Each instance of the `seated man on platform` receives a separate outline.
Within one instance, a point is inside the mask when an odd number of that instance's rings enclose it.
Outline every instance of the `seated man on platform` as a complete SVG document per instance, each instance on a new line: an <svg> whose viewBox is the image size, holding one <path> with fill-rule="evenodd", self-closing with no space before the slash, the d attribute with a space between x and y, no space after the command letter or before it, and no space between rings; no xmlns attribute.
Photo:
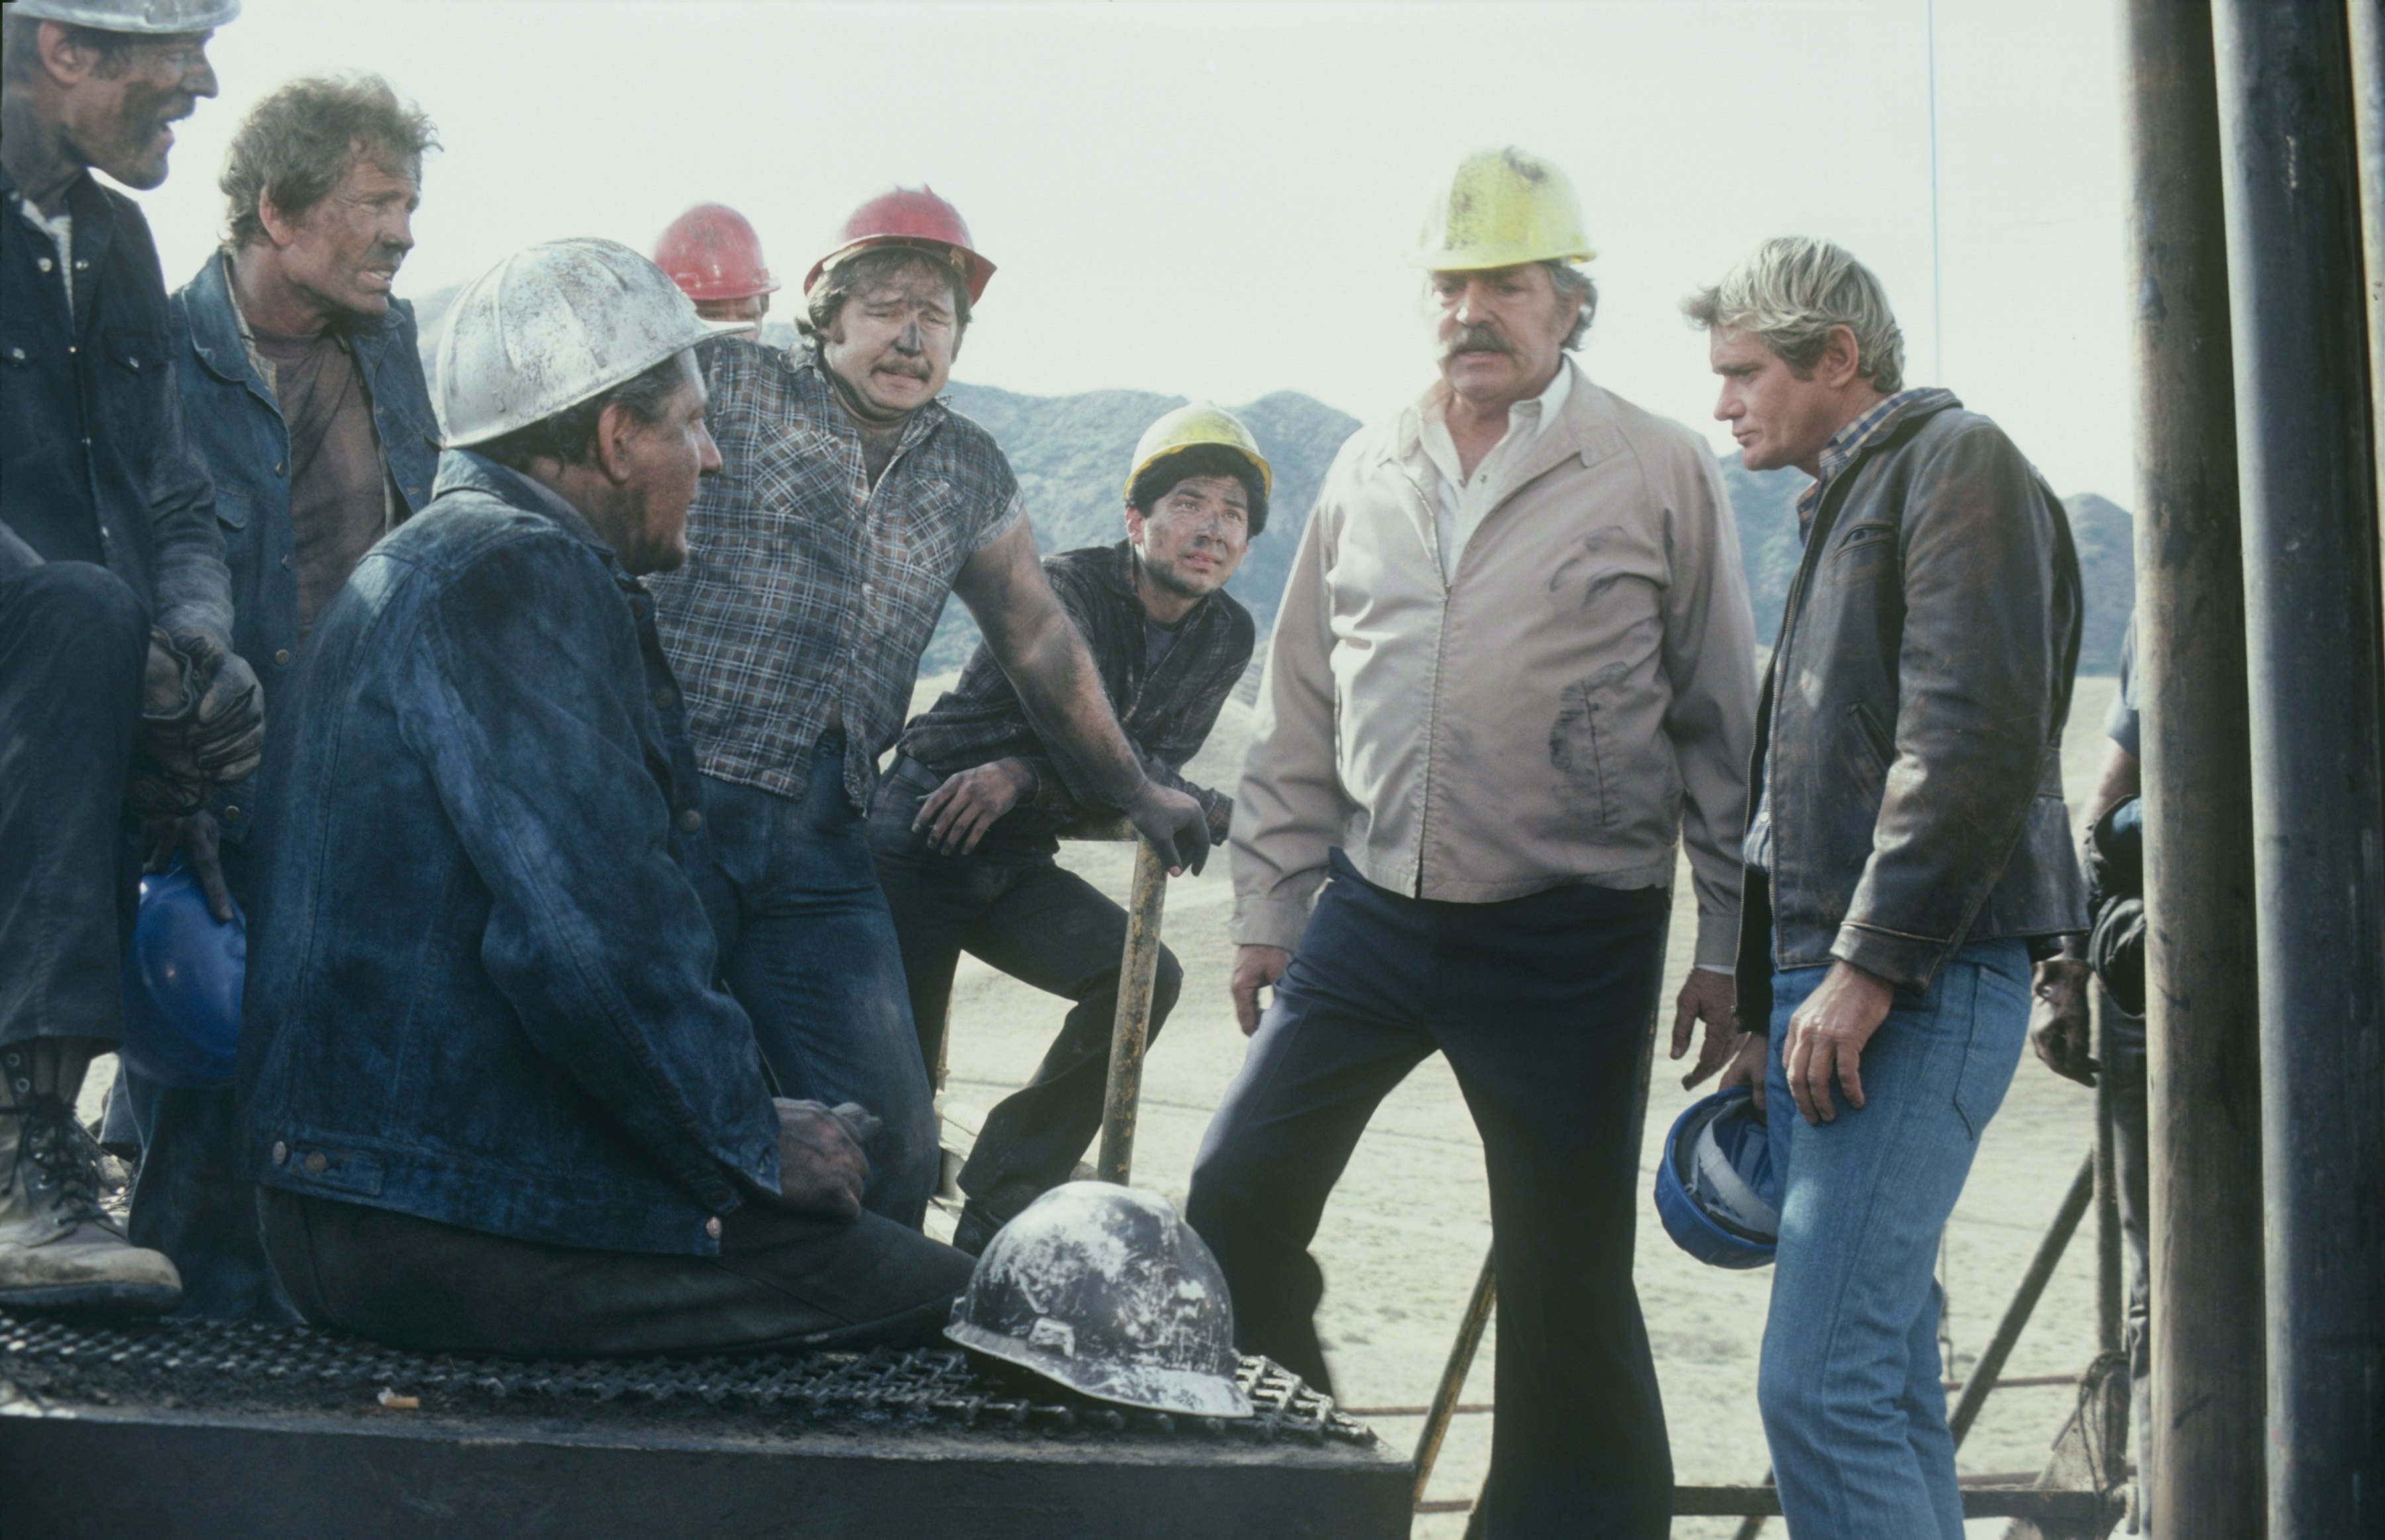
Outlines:
<svg viewBox="0 0 2385 1540"><path fill-rule="evenodd" d="M868 838L899 940L920 1049L931 1074L940 1059L956 958L964 949L1018 978L1077 1002L1031 1082L993 1108L958 1179L968 1200L954 1243L971 1254L1043 1192L1067 1180L1101 1123L1127 924L1123 909L1055 861L1057 832L1075 822L1118 818L1065 751L1042 737L994 654L981 642L955 688L908 724L871 807ZM1254 620L1223 589L1266 521L1272 472L1242 422L1214 406L1194 404L1164 416L1143 435L1126 487L1126 541L1056 554L1043 563L1054 590L1085 640L1118 719L1154 782L1189 793L1204 805L1212 841L1224 840L1232 799L1183 781L1179 771L1197 752L1254 652ZM1151 1000L1149 1031L1155 1035L1178 998L1182 970L1163 948Z"/></svg>
<svg viewBox="0 0 2385 1540"><path fill-rule="evenodd" d="M294 684L296 730L268 750L283 813L269 829L242 1065L270 1262L305 1318L420 1350L568 1356L910 1341L933 1335L970 1271L968 1258L860 1209L868 1112L771 1098L748 1017L718 985L714 933L699 887L711 871L700 792L679 697L639 576L684 560L684 519L700 477L719 469L691 346L718 329L647 260L609 242L572 240L531 248L501 263L457 300L438 367L445 454L432 504L374 548L317 622Z"/></svg>

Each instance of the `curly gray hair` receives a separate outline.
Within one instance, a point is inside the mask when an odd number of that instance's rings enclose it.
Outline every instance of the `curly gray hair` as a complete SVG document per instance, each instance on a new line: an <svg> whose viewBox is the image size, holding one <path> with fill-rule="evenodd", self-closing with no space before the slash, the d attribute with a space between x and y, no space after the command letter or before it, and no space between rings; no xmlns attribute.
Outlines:
<svg viewBox="0 0 2385 1540"><path fill-rule="evenodd" d="M1882 284L1873 272L1835 243L1811 237L1780 237L1767 242L1719 281L1682 301L1683 312L1697 328L1751 332L1802 377L1818 361L1833 328L1848 328L1856 345L1859 373L1885 395L1903 389L1904 340Z"/></svg>
<svg viewBox="0 0 2385 1540"><path fill-rule="evenodd" d="M418 107L402 101L382 77L368 75L304 78L288 82L259 101L243 119L229 149L219 186L227 198L230 242L237 247L266 239L259 205L268 192L284 216L302 217L337 187L359 155L418 173L425 153L439 146L435 127Z"/></svg>

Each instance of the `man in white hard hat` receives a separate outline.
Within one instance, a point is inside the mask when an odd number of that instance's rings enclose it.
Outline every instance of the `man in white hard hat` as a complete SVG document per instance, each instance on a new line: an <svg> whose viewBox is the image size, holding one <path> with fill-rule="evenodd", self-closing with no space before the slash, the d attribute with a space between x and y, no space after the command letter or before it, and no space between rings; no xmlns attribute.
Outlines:
<svg viewBox="0 0 2385 1540"><path fill-rule="evenodd" d="M1234 1004L1253 1046L1203 1142L1187 1215L1215 1250L1233 1287L1241 1345L1322 1383L1329 1372L1312 1323L1322 1275L1306 1251L1330 1190L1379 1100L1431 1051L1447 1055L1482 1136L1492 1193L1501 1320L1488 1521L1492 1536L1663 1536L1669 1525L1672 1471L1656 1382L1631 1280L1641 1104L1637 1069L1652 1031L1679 844L1686 838L1698 915L1696 962L1678 998L1674 1053L1706 1022L1701 1076L1730 1050L1740 841L1754 704L1752 623L1733 527L1714 455L1700 438L1601 389L1574 360L1596 304L1576 198L1558 167L1510 147L1467 155L1435 192L1419 243L1442 379L1415 406L1345 443L1327 478L1287 581L1232 827Z"/></svg>
<svg viewBox="0 0 2385 1540"><path fill-rule="evenodd" d="M954 1244L972 1253L1043 1193L1067 1180L1101 1124L1128 917L1118 904L1055 861L1058 833L1080 821L1114 822L1118 813L1039 732L990 648L980 642L954 688L907 725L869 813L869 844L896 927L924 1063L940 1062L956 957L963 950L1076 1004L1030 1084L990 1110L957 1182L967 1198ZM1211 838L1224 839L1232 799L1185 780L1180 772L1199 750L1252 654L1255 627L1247 611L1223 590L1267 521L1272 471L1245 426L1227 411L1197 403L1163 415L1138 442L1124 490L1125 540L1056 554L1043 563L1053 587L1089 646L1111 703L1153 780L1195 796L1207 813ZM1147 1030L1155 1037L1179 997L1182 969L1163 946L1151 994Z"/></svg>
<svg viewBox="0 0 2385 1540"><path fill-rule="evenodd" d="M685 515L701 478L719 470L692 347L717 330L651 262L611 242L575 239L531 248L501 263L457 299L438 362L446 453L434 503L368 553L318 623L267 772L281 791L247 984L243 1070L268 1257L304 1317L420 1350L571 1356L925 1340L970 1272L968 1258L860 1209L868 1111L772 1099L745 1012L718 986L714 931L701 895L711 861L683 711L641 578L683 562Z"/></svg>
<svg viewBox="0 0 2385 1540"><path fill-rule="evenodd" d="M89 1062L120 1038L120 958L138 888L139 817L165 818L196 809L211 783L240 778L256 766L262 731L261 698L251 668L231 650L233 614L208 475L188 442L167 349L168 304L152 237L137 205L93 174L144 191L165 181L176 122L218 88L205 51L211 31L238 14L238 0L17 0L0 18L0 1308L168 1309L181 1297L177 1272L161 1253L131 1246L100 1203L97 1168L73 1108Z"/></svg>
<svg viewBox="0 0 2385 1540"><path fill-rule="evenodd" d="M214 479L234 594L234 649L256 669L278 733L294 728L281 702L315 619L370 546L429 503L437 467L436 431L410 305L391 289L410 249L424 154L437 143L430 120L376 76L293 80L255 104L234 134L221 179L229 201L225 243L171 299L176 374L192 435ZM182 1277L185 1310L221 1320L280 1312L256 1233L253 1183L239 1159L244 1145L231 1088L169 1087L127 1064L117 1085L142 1154L127 1226L132 1238L169 1256ZM256 776L214 789L206 808L177 823L150 861L154 870L178 847L202 882L219 922L256 906L257 828L272 815L269 788Z"/></svg>
<svg viewBox="0 0 2385 1540"><path fill-rule="evenodd" d="M706 354L711 425L727 466L691 511L687 567L656 586L660 634L684 689L723 892L723 976L753 1018L765 1057L781 1088L830 1101L858 1100L882 1114L868 1201L872 1210L918 1224L940 1171L937 1122L907 1001L899 942L874 873L864 825L880 760L901 732L922 653L951 596L962 599L1030 711L1106 803L1121 809L1177 867L1200 868L1208 851L1205 812L1194 799L1151 779L1118 722L1086 645L1045 579L1015 475L993 436L938 399L993 269L951 204L924 189L893 189L858 207L805 280L806 343L790 352L725 336Z"/></svg>

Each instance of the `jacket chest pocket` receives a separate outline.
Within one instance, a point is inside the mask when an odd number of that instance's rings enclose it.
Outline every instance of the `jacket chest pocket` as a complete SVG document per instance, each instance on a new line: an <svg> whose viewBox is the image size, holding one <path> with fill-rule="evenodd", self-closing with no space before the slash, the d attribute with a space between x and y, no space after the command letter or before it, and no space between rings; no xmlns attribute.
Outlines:
<svg viewBox="0 0 2385 1540"><path fill-rule="evenodd" d="M150 444L155 438L157 416L153 405L169 383L164 333L141 329L111 329L103 335L99 387L113 432L124 435L126 443Z"/></svg>

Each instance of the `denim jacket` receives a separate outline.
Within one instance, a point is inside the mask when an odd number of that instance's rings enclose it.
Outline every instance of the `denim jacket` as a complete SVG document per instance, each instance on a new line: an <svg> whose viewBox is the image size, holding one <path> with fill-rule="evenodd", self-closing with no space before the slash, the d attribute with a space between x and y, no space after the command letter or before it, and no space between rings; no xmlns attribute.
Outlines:
<svg viewBox="0 0 2385 1540"><path fill-rule="evenodd" d="M73 307L70 313L52 240L28 223L20 190L0 171L0 578L51 560L102 564L126 583L160 628L200 628L229 641L232 625L221 542L206 468L188 440L167 344L168 304L152 236L138 205L85 174L65 194L65 210L72 216Z"/></svg>
<svg viewBox="0 0 2385 1540"><path fill-rule="evenodd" d="M2060 748L2080 640L2080 573L2063 506L2002 429L1949 397L1944 406L1916 416L1859 454L1822 495L1792 589L1759 707L1750 785L1768 791L1773 823L1773 875L1748 867L1738 972L1740 1022L1754 1031L1767 1029L1772 970L1846 962L1899 985L1924 989L1967 941L2044 938L2085 928L2083 899L2062 790Z"/></svg>
<svg viewBox="0 0 2385 1540"><path fill-rule="evenodd" d="M573 509L531 482L474 453L448 453L430 508L373 548L318 621L290 691L292 727L268 745L279 811L261 833L267 876L248 964L240 1076L257 1171L266 1185L522 1239L604 1249L715 1254L721 1214L778 1186L777 1124L746 1014L716 984L715 938L693 876L708 869L696 767L648 598Z"/></svg>
<svg viewBox="0 0 2385 1540"><path fill-rule="evenodd" d="M223 535L234 608L233 650L248 661L262 683L269 725L279 721L280 696L294 664L299 636L288 432L276 398L251 361L229 283L229 257L218 251L170 300L171 347L190 434L207 462L216 488L215 513ZM400 521L428 504L438 466L437 430L418 354L411 304L395 299L381 321L356 320L349 333L366 388ZM255 777L212 789L208 804L226 840L243 841L253 828L263 789Z"/></svg>

